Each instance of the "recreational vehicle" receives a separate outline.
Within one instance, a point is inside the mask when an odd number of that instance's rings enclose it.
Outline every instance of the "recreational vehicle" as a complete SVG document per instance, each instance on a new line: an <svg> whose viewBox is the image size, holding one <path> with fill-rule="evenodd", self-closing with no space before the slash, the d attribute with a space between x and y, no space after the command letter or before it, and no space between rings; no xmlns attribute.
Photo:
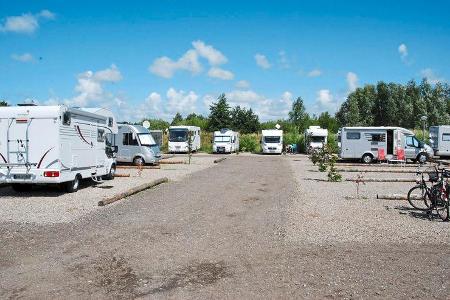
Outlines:
<svg viewBox="0 0 450 300"><path fill-rule="evenodd" d="M320 128L320 126L310 126L305 132L305 137L306 149L308 153L315 149L319 149L324 147L323 146L327 144L328 130L326 129Z"/></svg>
<svg viewBox="0 0 450 300"><path fill-rule="evenodd" d="M137 165L150 164L156 164L161 158L161 154L160 149L148 129L140 125L120 124L118 126L118 134L114 136L112 144L118 147L116 162L133 163Z"/></svg>
<svg viewBox="0 0 450 300"><path fill-rule="evenodd" d="M423 163L429 158L433 156L433 152L430 146L418 140L410 130L398 127L344 127L340 129L340 157L343 159L360 159L365 163L370 163L381 156L383 157L379 159L392 160L399 158L399 149L404 155L404 159L409 159Z"/></svg>
<svg viewBox="0 0 450 300"><path fill-rule="evenodd" d="M36 184L61 184L67 192L77 192L81 179L90 178L98 182L102 177L108 179L114 179L116 161L113 154L117 151L107 143L106 134L116 134L118 129L113 115L109 110L98 108L69 108L65 106L44 106L26 105L22 106L0 108L0 183L8 183L17 191L26 191Z"/></svg>
<svg viewBox="0 0 450 300"><path fill-rule="evenodd" d="M435 155L440 156L450 156L450 126L448 125L442 125L440 126L431 126L429 130L430 143Z"/></svg>
<svg viewBox="0 0 450 300"><path fill-rule="evenodd" d="M283 130L262 130L261 144L262 152L265 153L272 153L281 154L283 151Z"/></svg>
<svg viewBox="0 0 450 300"><path fill-rule="evenodd" d="M189 152L189 148L188 137L191 136L191 151L197 151L201 148L200 133L200 127L192 126L170 126L169 129L168 150L172 153L176 153L178 152L185 153Z"/></svg>
<svg viewBox="0 0 450 300"><path fill-rule="evenodd" d="M213 137L213 152L216 153L231 153L235 152L239 150L239 135L238 133L226 128L224 129L219 130L221 131L215 131Z"/></svg>

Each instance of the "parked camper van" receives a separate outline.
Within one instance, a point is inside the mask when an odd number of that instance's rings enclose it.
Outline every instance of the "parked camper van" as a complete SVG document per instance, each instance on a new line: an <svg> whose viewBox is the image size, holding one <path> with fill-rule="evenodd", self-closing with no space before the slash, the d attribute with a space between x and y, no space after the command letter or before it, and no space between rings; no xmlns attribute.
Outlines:
<svg viewBox="0 0 450 300"><path fill-rule="evenodd" d="M397 149L404 149L405 159L409 159L423 163L427 161L428 158L434 156L431 147L418 140L410 130L398 127L344 127L340 129L340 157L344 159L360 159L365 163L370 163L378 158L379 151L383 151L387 160L397 158Z"/></svg>
<svg viewBox="0 0 450 300"><path fill-rule="evenodd" d="M192 126L170 126L169 129L168 149L170 153L182 152L187 153L189 150L188 140L189 132L191 137L191 151L197 151L201 148L200 131L200 127Z"/></svg>
<svg viewBox="0 0 450 300"><path fill-rule="evenodd" d="M430 143L435 155L440 156L450 156L450 126L448 125L442 125L440 126L431 126L429 130Z"/></svg>
<svg viewBox="0 0 450 300"><path fill-rule="evenodd" d="M103 178L114 179L115 167L114 149L107 143L106 135L110 133L117 134L117 126L114 116L109 110L98 108L89 108L79 109L62 106L46 106L24 105L26 106L6 107L0 108L0 183L10 183L15 191L29 191L34 184L62 184L67 192L77 192L81 179L90 178L97 181Z"/></svg>
<svg viewBox="0 0 450 300"><path fill-rule="evenodd" d="M261 144L261 148L263 153L274 153L281 154L283 151L283 130L262 130Z"/></svg>
<svg viewBox="0 0 450 300"><path fill-rule="evenodd" d="M140 125L120 124L118 126L118 134L114 136L113 145L118 146L117 158L117 162L133 163L137 165L150 164L156 164L161 158L161 154L159 145L157 145L149 130Z"/></svg>
<svg viewBox="0 0 450 300"><path fill-rule="evenodd" d="M320 128L320 126L310 126L305 132L305 143L306 149L308 153L315 149L319 149L324 147L323 146L327 144L328 130L326 129Z"/></svg>
<svg viewBox="0 0 450 300"><path fill-rule="evenodd" d="M216 153L232 153L238 151L239 147L239 136L238 132L235 132L229 129L224 128L226 129L222 129L219 131L215 131L213 137L213 152Z"/></svg>

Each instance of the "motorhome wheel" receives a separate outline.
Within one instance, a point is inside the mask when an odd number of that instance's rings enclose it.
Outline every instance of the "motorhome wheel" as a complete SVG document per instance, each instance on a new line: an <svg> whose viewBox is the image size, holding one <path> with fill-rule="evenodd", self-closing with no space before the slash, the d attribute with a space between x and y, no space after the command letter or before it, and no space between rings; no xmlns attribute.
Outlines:
<svg viewBox="0 0 450 300"><path fill-rule="evenodd" d="M66 182L65 184L65 188L66 192L70 193L77 192L77 191L79 187L80 181L80 177L78 174L74 179L73 181Z"/></svg>
<svg viewBox="0 0 450 300"><path fill-rule="evenodd" d="M368 164L370 164L372 162L373 158L374 157L370 154L364 154L362 158L362 162Z"/></svg>
<svg viewBox="0 0 450 300"><path fill-rule="evenodd" d="M32 185L30 184L12 184L12 187L15 192L28 192L32 190Z"/></svg>
<svg viewBox="0 0 450 300"><path fill-rule="evenodd" d="M424 153L420 153L417 157L417 161L421 164L426 163L426 162L428 158L426 154Z"/></svg>
<svg viewBox="0 0 450 300"><path fill-rule="evenodd" d="M109 180L113 180L115 176L116 168L116 166L114 165L112 165L108 174L104 176L104 179Z"/></svg>
<svg viewBox="0 0 450 300"><path fill-rule="evenodd" d="M145 163L144 159L141 157L135 157L133 161L134 165L138 166L140 165L144 165Z"/></svg>

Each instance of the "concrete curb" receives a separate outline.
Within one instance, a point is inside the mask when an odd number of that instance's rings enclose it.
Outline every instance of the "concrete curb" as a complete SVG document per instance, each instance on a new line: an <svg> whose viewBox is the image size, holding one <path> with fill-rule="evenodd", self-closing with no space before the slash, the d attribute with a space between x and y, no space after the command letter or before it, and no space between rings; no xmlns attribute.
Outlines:
<svg viewBox="0 0 450 300"><path fill-rule="evenodd" d="M113 196L99 201L97 206L104 206L135 194L140 192L151 188L161 184L163 183L167 183L168 182L168 178L167 177L163 177L150 182L138 186L130 189L126 191Z"/></svg>

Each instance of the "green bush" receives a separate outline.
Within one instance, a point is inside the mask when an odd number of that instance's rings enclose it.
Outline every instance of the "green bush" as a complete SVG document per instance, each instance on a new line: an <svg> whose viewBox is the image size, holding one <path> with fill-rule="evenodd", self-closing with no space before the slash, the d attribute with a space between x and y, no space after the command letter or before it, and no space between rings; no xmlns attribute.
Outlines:
<svg viewBox="0 0 450 300"><path fill-rule="evenodd" d="M338 147L337 134L331 133L329 131L327 142L327 146L330 153L334 153L337 154L339 150Z"/></svg>
<svg viewBox="0 0 450 300"><path fill-rule="evenodd" d="M201 131L201 144L200 151L210 153L214 152L213 151L212 141L213 137L213 133L208 132L204 131Z"/></svg>
<svg viewBox="0 0 450 300"><path fill-rule="evenodd" d="M305 153L306 151L305 146L304 135L302 134L291 132L287 132L289 133L284 133L283 137L284 143L284 145L296 144L297 146L297 152L301 153Z"/></svg>
<svg viewBox="0 0 450 300"><path fill-rule="evenodd" d="M244 134L240 136L240 151L245 152L259 152L261 151L260 146L260 138L258 134Z"/></svg>

